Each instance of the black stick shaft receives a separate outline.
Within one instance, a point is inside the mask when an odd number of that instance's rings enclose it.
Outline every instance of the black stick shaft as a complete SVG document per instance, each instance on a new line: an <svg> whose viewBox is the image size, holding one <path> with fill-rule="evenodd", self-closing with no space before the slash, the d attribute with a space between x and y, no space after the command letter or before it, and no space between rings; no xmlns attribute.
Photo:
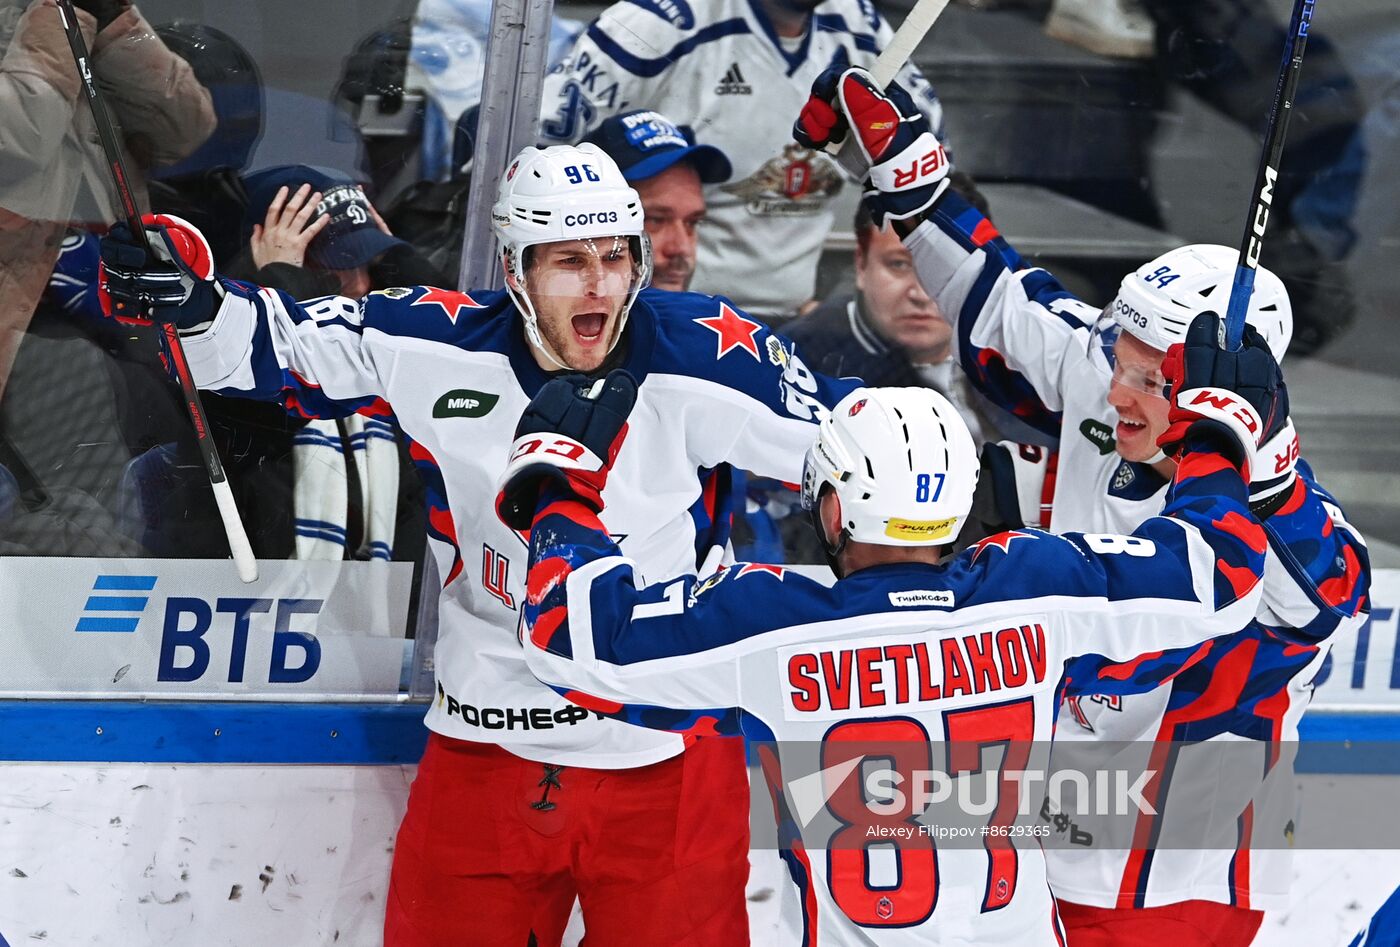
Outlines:
<svg viewBox="0 0 1400 947"><path fill-rule="evenodd" d="M56 0L61 20L94 120L125 220L135 239L145 251L149 260L154 258L135 198L115 129L92 72L90 56L71 0ZM162 328L173 366L184 396L185 403L211 484L214 489L231 547L246 581L248 569L255 577L256 569L243 526L233 505L225 473L175 325L165 321Z"/></svg>
<svg viewBox="0 0 1400 947"><path fill-rule="evenodd" d="M1285 47L1276 84L1274 97L1265 132L1261 157L1255 180L1250 211L1240 246L1240 253L1225 319L1226 337L1225 346L1232 351L1239 348L1245 323L1245 318L1272 205L1276 181L1312 19L1315 0L1295 0Z"/></svg>

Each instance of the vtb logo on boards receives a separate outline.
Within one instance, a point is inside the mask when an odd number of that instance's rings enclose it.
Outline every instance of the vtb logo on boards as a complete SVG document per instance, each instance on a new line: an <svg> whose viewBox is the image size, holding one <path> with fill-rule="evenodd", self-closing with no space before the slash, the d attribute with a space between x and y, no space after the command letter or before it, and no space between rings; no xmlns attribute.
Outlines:
<svg viewBox="0 0 1400 947"><path fill-rule="evenodd" d="M149 599L146 594L155 588L157 576L121 575L99 575L94 582L93 589L75 626L75 632L135 633Z"/></svg>
<svg viewBox="0 0 1400 947"><path fill-rule="evenodd" d="M271 616L272 637L271 652L266 679L268 683L299 683L309 680L319 669L322 647L314 634L291 628L296 616L320 614L324 599L218 597L212 602L199 597L168 595L164 600L157 681L186 683L199 680L209 672L214 649L206 638L212 630L217 638L230 631L227 681L233 683L243 682L250 631L266 631L269 618L253 616ZM75 632L136 633L156 586L158 576L99 575L76 623Z"/></svg>

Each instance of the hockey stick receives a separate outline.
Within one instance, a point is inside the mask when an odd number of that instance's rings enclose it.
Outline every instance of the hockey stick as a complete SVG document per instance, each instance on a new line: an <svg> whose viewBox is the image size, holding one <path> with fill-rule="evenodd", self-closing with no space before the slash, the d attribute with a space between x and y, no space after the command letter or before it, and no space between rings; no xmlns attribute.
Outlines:
<svg viewBox="0 0 1400 947"><path fill-rule="evenodd" d="M193 380L175 324L167 322L161 325L195 432L240 579L246 583L256 581L258 574L258 567L217 451L196 386ZM155 258L146 235L130 184L114 128L91 72L88 50L79 28L72 0L57 0L58 9L79 75L84 87L107 162L128 227L149 259Z"/></svg>
<svg viewBox="0 0 1400 947"><path fill-rule="evenodd" d="M1225 337L1222 341L1222 348L1233 351L1240 347L1247 309L1252 291L1263 240L1270 214L1274 188L1285 142L1286 132L1301 71L1302 60L1307 41L1315 0L1295 0L1272 105L1264 135L1263 149L1254 184L1251 211L1240 246L1240 253L1225 317Z"/></svg>
<svg viewBox="0 0 1400 947"><path fill-rule="evenodd" d="M876 87L882 90L892 81L948 4L950 0L917 0L886 47L878 56L870 71ZM853 136L848 134L836 155L836 162L853 177L859 179L867 172L861 151Z"/></svg>

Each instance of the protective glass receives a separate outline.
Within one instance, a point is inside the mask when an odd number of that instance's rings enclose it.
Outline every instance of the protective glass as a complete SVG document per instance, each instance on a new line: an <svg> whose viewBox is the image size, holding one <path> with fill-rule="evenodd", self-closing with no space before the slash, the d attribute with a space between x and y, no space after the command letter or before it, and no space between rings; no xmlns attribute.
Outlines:
<svg viewBox="0 0 1400 947"><path fill-rule="evenodd" d="M525 291L536 300L544 297L617 299L619 303L648 284L651 270L650 242L644 237L615 236L603 238L590 238L537 245L529 248L521 282Z"/></svg>
<svg viewBox="0 0 1400 947"><path fill-rule="evenodd" d="M1105 308L1090 333L1087 349L1088 360L1111 382L1148 394L1165 397L1165 378L1161 371L1161 353L1125 333L1121 324L1114 318L1110 306Z"/></svg>

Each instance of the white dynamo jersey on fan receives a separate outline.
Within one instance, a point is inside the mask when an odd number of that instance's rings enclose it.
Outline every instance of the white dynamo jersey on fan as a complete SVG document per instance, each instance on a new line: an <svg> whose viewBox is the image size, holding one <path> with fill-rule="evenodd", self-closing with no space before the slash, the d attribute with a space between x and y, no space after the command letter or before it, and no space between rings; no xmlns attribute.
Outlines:
<svg viewBox="0 0 1400 947"><path fill-rule="evenodd" d="M1039 463L1017 459L1017 490L1024 523L1057 531L1129 532L1162 509L1168 482L1148 464L1127 462L1113 448L1117 412L1106 403L1112 374L1103 351L1088 344L1099 310L1073 297L1045 270L1027 267L990 224L956 195L946 195L928 220L906 239L922 283L954 321L960 363L979 390L1041 431L1059 438L1058 470L1046 486L1045 453L1030 451ZM1337 632L1365 620L1365 545L1335 502L1300 463L1298 492L1264 524L1269 546L1258 620L1177 679L1144 694L1070 698L1059 715L1056 741L1297 741L1299 720L1311 696L1311 683ZM1292 875L1286 837L1293 813L1291 768L1280 766L1266 780L1262 763L1254 783L1220 775L1214 791L1214 816L1255 817L1236 848L1157 850L1148 860L1124 850L1058 846L1047 849L1047 861L1056 895L1071 902L1106 907L1150 907L1198 898L1265 911L1285 906ZM1303 629L1316 647L1288 648L1261 625ZM1230 679L1222 667L1248 667L1227 699L1203 692ZM1204 813L1172 809L1170 794L1160 824L1203 818ZM1196 803L1212 794L1197 783L1188 790ZM1266 826L1263 812L1280 817ZM1223 702L1229 709L1202 709Z"/></svg>
<svg viewBox="0 0 1400 947"><path fill-rule="evenodd" d="M275 400L306 416L394 413L428 493L430 547L444 585L438 601L437 692L425 722L447 737L498 744L523 758L563 765L622 768L646 765L681 752L682 738L623 724L574 707L531 676L516 636L528 557L525 538L502 525L493 509L498 482L522 411L547 378L528 351L520 315L502 291L473 296L423 287L383 290L357 301L337 296L298 304L284 294L224 281L227 295L209 329L186 337L185 349L198 385L230 395ZM649 573L660 577L697 570L697 535L705 526L700 471L726 462L786 481L800 480L803 455L825 410L855 385L813 377L789 346L721 299L644 289L631 309L622 364L640 383L638 403L630 418L630 432L604 494L621 547Z"/></svg>
<svg viewBox="0 0 1400 947"><path fill-rule="evenodd" d="M697 271L692 288L703 293L729 293L747 310L764 317L790 315L813 295L821 246L834 221L832 201L845 179L832 159L795 145L791 130L817 76L833 63L870 67L893 33L868 0L829 0L817 6L804 38L781 40L754 0L632 0L613 4L579 38L571 55L546 78L541 108L541 136L546 143L574 143L609 116L632 109L649 107L694 130L700 143L720 147L734 165L731 181L706 187L708 218L700 229ZM941 108L929 84L908 64L897 76L941 135Z"/></svg>

